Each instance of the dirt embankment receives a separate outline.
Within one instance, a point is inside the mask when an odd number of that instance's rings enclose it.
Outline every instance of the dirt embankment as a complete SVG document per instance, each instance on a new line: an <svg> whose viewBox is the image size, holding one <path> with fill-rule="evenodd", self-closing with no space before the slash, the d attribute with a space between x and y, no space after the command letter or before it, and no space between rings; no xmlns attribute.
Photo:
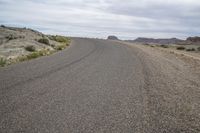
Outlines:
<svg viewBox="0 0 200 133"><path fill-rule="evenodd" d="M34 58L41 56L50 54L58 50L61 50L68 46L70 42L69 38L62 36L57 36L45 35L42 33L31 29L1 26L0 29L0 66L4 66L10 64Z"/></svg>

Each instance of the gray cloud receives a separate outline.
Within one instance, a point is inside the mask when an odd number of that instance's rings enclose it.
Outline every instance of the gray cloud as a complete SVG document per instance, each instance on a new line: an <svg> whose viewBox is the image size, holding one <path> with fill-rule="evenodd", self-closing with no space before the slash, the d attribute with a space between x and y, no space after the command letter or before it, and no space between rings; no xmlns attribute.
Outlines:
<svg viewBox="0 0 200 133"><path fill-rule="evenodd" d="M57 0L58 1L52 0L0 0L0 23L8 25L34 28L50 34L60 34L74 36L101 37L105 37L110 34L114 34L124 39L132 39L139 36L146 37L153 37L157 38L162 37L176 37L183 38L200 34L200 0L165 0L167 1L159 0L142 0L138 1L134 0L113 0Z"/></svg>

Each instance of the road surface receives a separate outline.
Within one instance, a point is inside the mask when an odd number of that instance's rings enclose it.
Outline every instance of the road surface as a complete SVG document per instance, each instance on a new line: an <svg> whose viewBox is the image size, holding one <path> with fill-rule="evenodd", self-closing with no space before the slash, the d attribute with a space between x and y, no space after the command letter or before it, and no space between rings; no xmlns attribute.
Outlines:
<svg viewBox="0 0 200 133"><path fill-rule="evenodd" d="M187 117L191 119L191 116L179 117L179 108L173 110L176 106L177 98L172 98L173 93L170 92L175 88L174 78L168 79L168 75L160 74L161 69L157 68L153 62L147 59L141 50L118 42L94 39L88 39L74 38L71 46L67 49L49 56L21 63L0 69L0 133L7 133L20 132L31 133L84 133L123 132L132 133L177 132L185 131L188 132L195 132L200 130L197 124L188 124ZM185 96L180 96L179 100L185 103ZM177 90L175 90L177 95L183 94ZM169 101L173 103L167 103L167 98L171 98ZM200 119L194 119L196 123ZM170 67L174 70L176 66ZM168 80L168 85L165 80ZM193 115L196 118L196 114Z"/></svg>

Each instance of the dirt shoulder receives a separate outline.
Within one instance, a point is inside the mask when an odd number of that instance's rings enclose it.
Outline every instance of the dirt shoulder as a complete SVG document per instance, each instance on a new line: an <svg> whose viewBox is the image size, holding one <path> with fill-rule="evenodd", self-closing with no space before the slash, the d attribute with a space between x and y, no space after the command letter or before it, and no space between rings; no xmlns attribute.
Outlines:
<svg viewBox="0 0 200 133"><path fill-rule="evenodd" d="M143 90L145 94L144 96L144 100L147 106L144 115L148 121L147 124L149 128L150 132L161 132L159 131L168 132L200 132L200 61L198 57L191 55L165 50L158 48L154 48L147 46L141 45L137 45L126 43L130 46L135 53L137 53L136 57L140 58L141 61L144 67L143 70L145 77L145 86Z"/></svg>
<svg viewBox="0 0 200 133"><path fill-rule="evenodd" d="M176 54L174 55L182 57L182 59L187 58L193 60L199 60L200 62L200 52L196 51L198 52L192 52L181 50L177 50L173 48L169 48L155 47L155 49L161 50L161 51L170 53L171 54Z"/></svg>

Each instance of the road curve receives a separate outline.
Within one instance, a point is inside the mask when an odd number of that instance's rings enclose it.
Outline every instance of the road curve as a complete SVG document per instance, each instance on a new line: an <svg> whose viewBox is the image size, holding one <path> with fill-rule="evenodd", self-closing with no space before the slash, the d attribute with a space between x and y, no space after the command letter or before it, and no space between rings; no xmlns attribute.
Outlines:
<svg viewBox="0 0 200 133"><path fill-rule="evenodd" d="M128 132L126 133L135 132L144 133L148 132L171 131L179 131L168 127L163 127L156 116L147 113L148 111L153 114L154 110L148 110L147 106L152 103L147 103L148 95L147 85L150 78L148 69L143 60L139 56L137 52L128 46L118 42L103 40L74 38L70 48L49 56L43 57L33 60L13 65L0 70L0 133L24 132L31 133L77 133L82 132L87 133L100 132Z"/></svg>

